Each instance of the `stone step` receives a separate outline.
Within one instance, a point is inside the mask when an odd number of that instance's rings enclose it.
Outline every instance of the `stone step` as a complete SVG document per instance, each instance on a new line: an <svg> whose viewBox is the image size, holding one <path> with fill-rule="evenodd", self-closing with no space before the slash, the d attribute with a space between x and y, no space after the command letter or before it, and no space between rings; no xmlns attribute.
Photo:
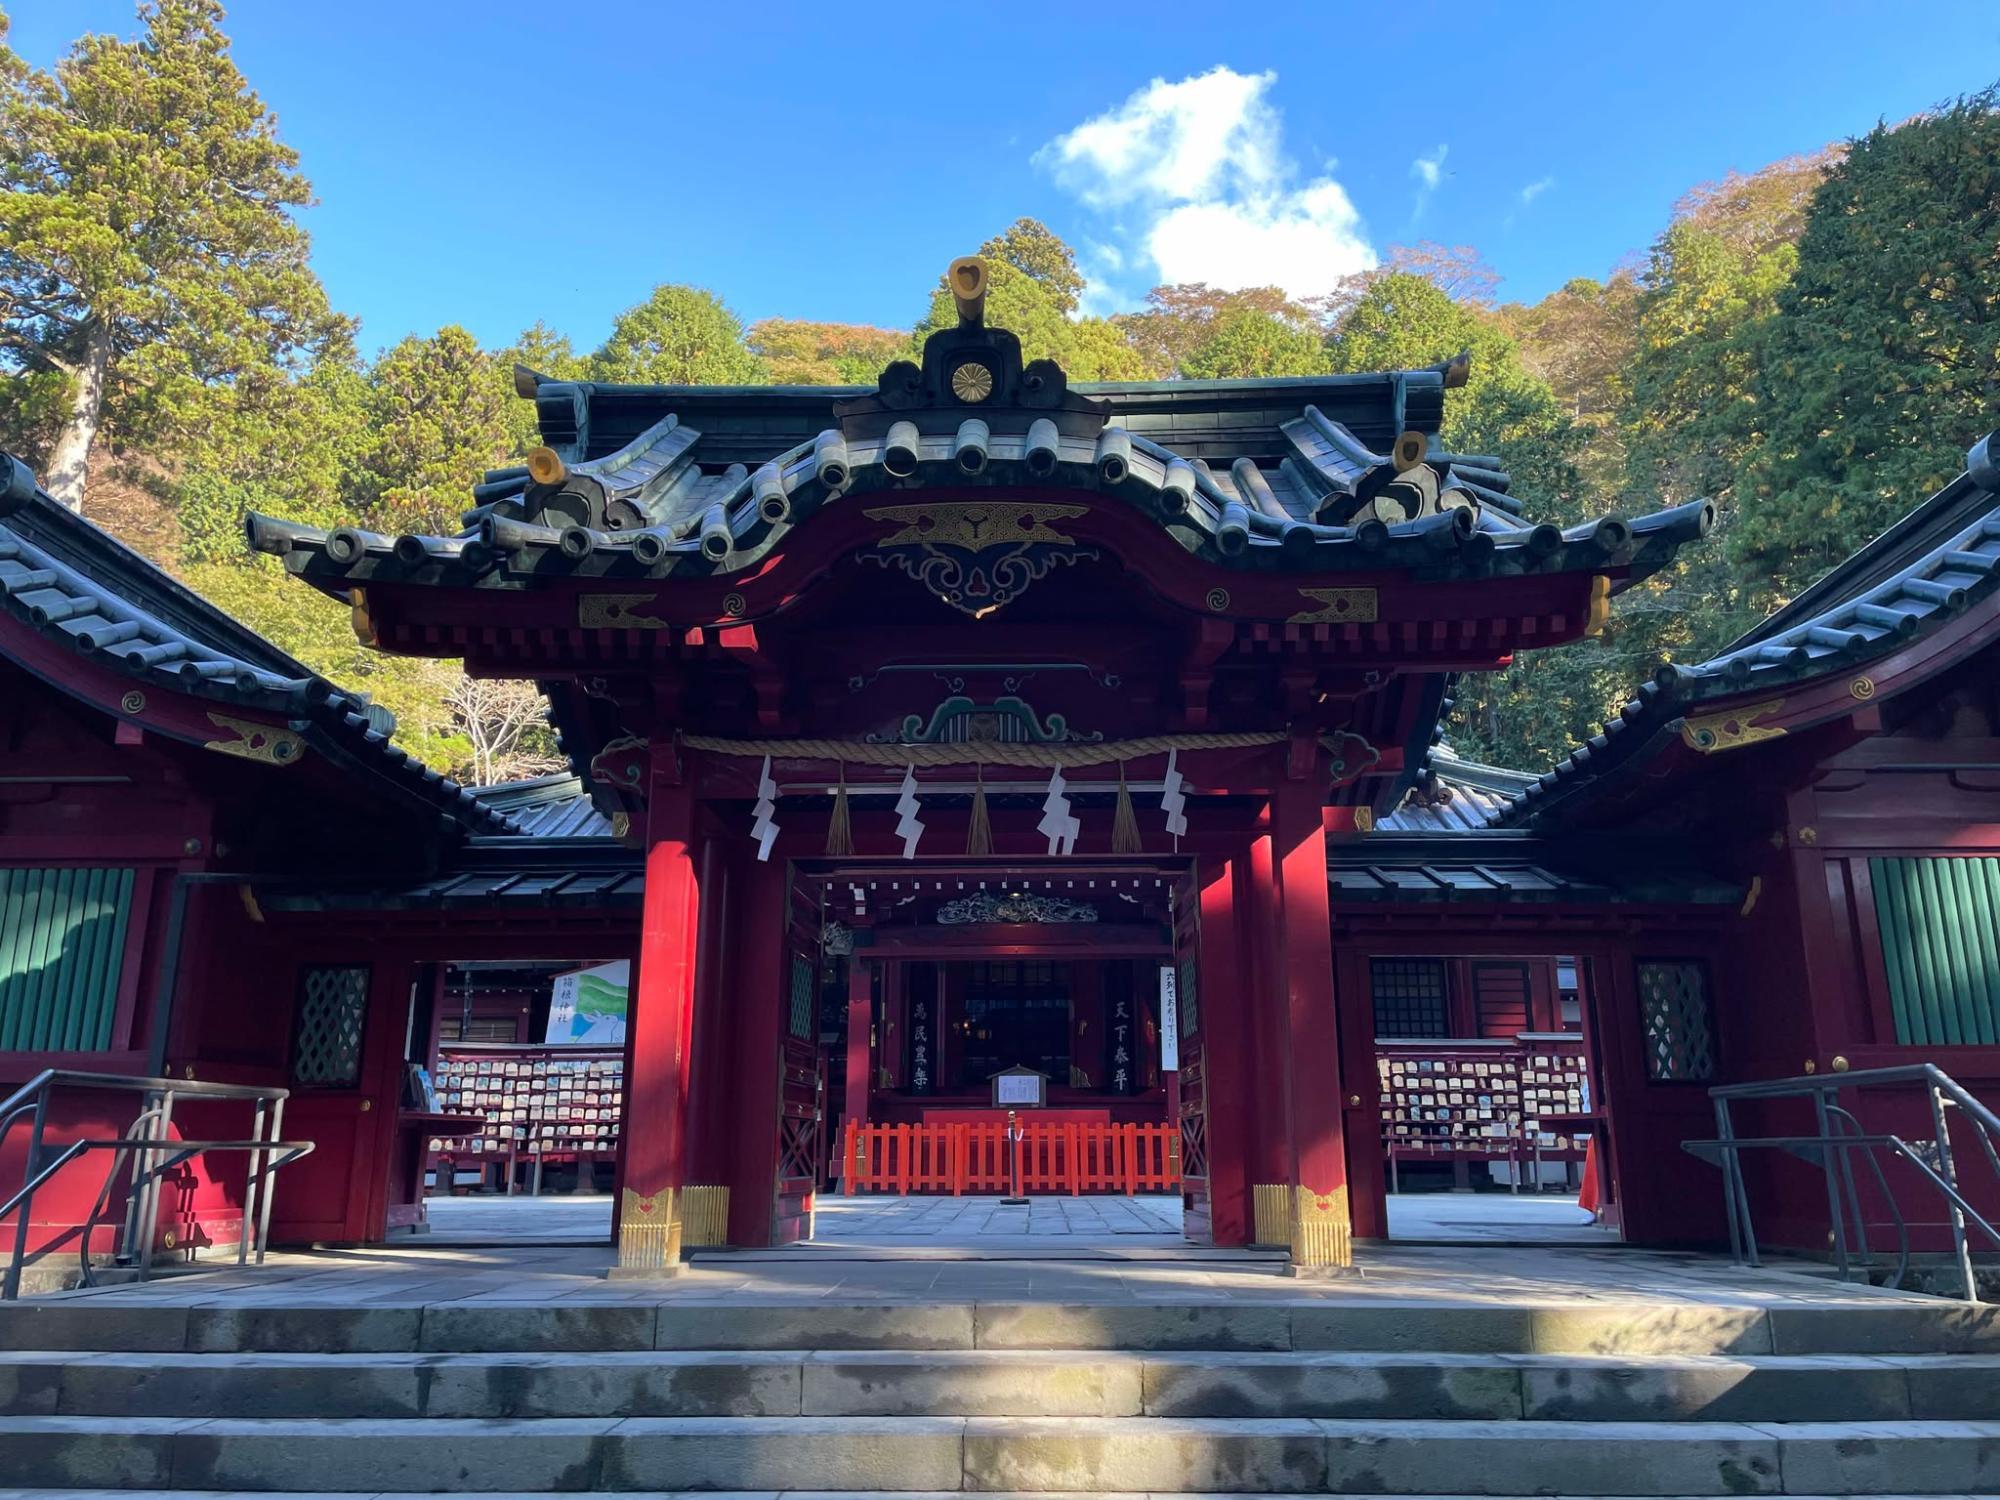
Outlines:
<svg viewBox="0 0 2000 1500"><path fill-rule="evenodd" d="M405 1305L307 1303L179 1305L112 1292L0 1306L0 1350L407 1352L819 1349L994 1349L1645 1354L2000 1353L2000 1307L1887 1295L1845 1302L1744 1305L1662 1301L1466 1304L1346 1297L1083 1304L983 1303L832 1303L806 1298L781 1302L605 1300L540 1303L477 1300Z"/></svg>
<svg viewBox="0 0 2000 1500"><path fill-rule="evenodd" d="M1092 1418L619 1418L519 1420L224 1420L62 1416L0 1418L0 1482L12 1487L362 1492L797 1489L1064 1492L1336 1493L1403 1496L1552 1494L1602 1496L1978 1494L2000 1489L2000 1424L1933 1422L1805 1424L1244 1420Z"/></svg>
<svg viewBox="0 0 2000 1500"><path fill-rule="evenodd" d="M177 1354L62 1352L0 1354L0 1414L233 1418L562 1418L599 1416L1036 1416L1741 1422L2000 1419L2000 1356L1649 1356L981 1351L631 1351L578 1354Z"/></svg>

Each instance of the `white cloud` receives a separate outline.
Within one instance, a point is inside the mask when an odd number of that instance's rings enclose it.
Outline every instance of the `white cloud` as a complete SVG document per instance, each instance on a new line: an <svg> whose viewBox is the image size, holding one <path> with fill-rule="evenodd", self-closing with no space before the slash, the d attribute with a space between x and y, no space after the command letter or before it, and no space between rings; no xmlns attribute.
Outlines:
<svg viewBox="0 0 2000 1500"><path fill-rule="evenodd" d="M1448 154L1448 145L1440 143L1431 154L1417 157L1411 164L1410 173L1417 180L1418 186L1412 213L1412 222L1421 219L1430 198L1440 185L1443 175L1443 166Z"/></svg>
<svg viewBox="0 0 2000 1500"><path fill-rule="evenodd" d="M1282 118L1268 98L1276 73L1243 74L1221 67L1174 83L1157 78L1113 108L1046 144L1034 159L1087 207L1117 219L1106 231L1123 239L1124 246L1094 245L1096 264L1109 272L1144 269L1146 262L1161 282L1202 281L1227 289L1276 283L1297 297L1329 291L1344 277L1377 264L1358 213L1343 187L1329 174L1305 180L1284 154Z"/></svg>
<svg viewBox="0 0 2000 1500"><path fill-rule="evenodd" d="M1549 175L1528 184L1518 190L1515 203L1502 218L1502 231L1511 231L1515 226L1521 214L1539 197L1557 184L1555 176Z"/></svg>

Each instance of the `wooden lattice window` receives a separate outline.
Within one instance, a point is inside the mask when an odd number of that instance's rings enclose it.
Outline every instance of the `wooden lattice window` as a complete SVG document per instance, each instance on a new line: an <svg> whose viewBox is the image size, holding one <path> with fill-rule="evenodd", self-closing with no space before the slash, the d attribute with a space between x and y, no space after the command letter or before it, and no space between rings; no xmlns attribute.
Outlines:
<svg viewBox="0 0 2000 1500"><path fill-rule="evenodd" d="M1713 1015L1706 964L1696 960L1641 960L1636 967L1641 1026L1648 1077L1655 1082L1709 1082L1716 1073Z"/></svg>
<svg viewBox="0 0 2000 1500"><path fill-rule="evenodd" d="M1176 1000L1178 1009L1180 1034L1184 1039L1194 1036L1199 1030L1197 983L1197 965L1193 956L1183 957L1179 965Z"/></svg>
<svg viewBox="0 0 2000 1500"><path fill-rule="evenodd" d="M1868 863L1897 1044L1918 1046L1991 1045L2000 1040L2000 857L1874 858Z"/></svg>
<svg viewBox="0 0 2000 1500"><path fill-rule="evenodd" d="M135 874L131 868L0 868L0 1051L102 1051L110 1048L124 961Z"/></svg>
<svg viewBox="0 0 2000 1500"><path fill-rule="evenodd" d="M801 1041L811 1041L815 1036L814 1026L816 990L814 965L803 956L793 954L791 966L789 1028L790 1036Z"/></svg>
<svg viewBox="0 0 2000 1500"><path fill-rule="evenodd" d="M1451 1029L1447 967L1442 959L1371 959L1371 980L1375 1036L1385 1039L1430 1039L1450 1037Z"/></svg>
<svg viewBox="0 0 2000 1500"><path fill-rule="evenodd" d="M294 1035L292 1080L297 1086L329 1088L353 1087L359 1081L362 1045L371 967L364 965L312 965L302 969Z"/></svg>

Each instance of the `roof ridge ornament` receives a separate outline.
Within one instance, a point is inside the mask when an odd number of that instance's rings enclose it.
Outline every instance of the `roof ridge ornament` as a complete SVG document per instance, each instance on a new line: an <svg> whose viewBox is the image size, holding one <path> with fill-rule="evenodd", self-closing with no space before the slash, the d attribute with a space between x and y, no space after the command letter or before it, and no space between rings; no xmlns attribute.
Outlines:
<svg viewBox="0 0 2000 1500"><path fill-rule="evenodd" d="M1066 372L1052 359L1025 360L1018 335L985 321L991 272L983 258L972 256L952 260L943 280L957 313L956 325L937 329L925 339L920 363L900 359L885 367L872 394L834 403L833 410L841 435L852 443L881 441L898 421L912 421L919 434L953 440L955 454L966 445L956 442L968 420L979 419L991 434L1024 432L1038 419L1050 420L1061 436L1095 440L1110 416L1110 403L1070 393Z"/></svg>

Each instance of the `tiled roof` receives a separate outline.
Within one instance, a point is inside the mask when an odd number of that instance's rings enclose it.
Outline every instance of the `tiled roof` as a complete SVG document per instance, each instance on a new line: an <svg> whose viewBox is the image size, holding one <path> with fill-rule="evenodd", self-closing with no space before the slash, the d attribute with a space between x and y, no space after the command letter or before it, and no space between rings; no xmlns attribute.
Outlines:
<svg viewBox="0 0 2000 1500"><path fill-rule="evenodd" d="M1508 826L1538 826L1609 772L1672 742L1676 725L1698 705L1851 672L1894 653L1974 609L1991 608L2000 596L2000 433L1993 433L1969 450L1966 471L1779 611L1711 660L1692 665L1661 666L1599 733L1527 788L1495 821Z"/></svg>
<svg viewBox="0 0 2000 1500"><path fill-rule="evenodd" d="M1491 827L1536 778L1535 773L1521 772L1461 759L1445 744L1430 747L1423 772L1395 810L1377 819L1376 828L1383 832L1412 833L1456 833Z"/></svg>
<svg viewBox="0 0 2000 1500"><path fill-rule="evenodd" d="M92 524L65 509L38 489L24 464L0 453L0 608L51 642L166 690L277 715L319 749L379 774L398 793L418 797L476 832L515 833L508 814L480 803L467 790L413 758L390 740L394 720L359 695L347 693L224 614Z"/></svg>
<svg viewBox="0 0 2000 1500"><path fill-rule="evenodd" d="M273 912L393 911L475 909L490 911L568 909L595 912L614 910L636 912L643 900L644 857L608 839L582 841L503 837L470 839L456 854L449 869L434 876L390 883L304 881L277 879L255 883L260 907Z"/></svg>
<svg viewBox="0 0 2000 1500"><path fill-rule="evenodd" d="M1388 833L1375 833L1329 846L1329 877L1336 914L1344 903L1530 902L1580 904L1726 905L1741 902L1743 887L1717 878L1690 863L1681 848L1661 848L1637 857L1629 842L1609 851L1511 835L1458 830L1416 835Z"/></svg>
<svg viewBox="0 0 2000 1500"><path fill-rule="evenodd" d="M1021 363L1018 340L1004 330L969 325L932 334L922 364L892 363L875 388L621 386L551 381L519 371L518 388L535 399L546 448L537 464L490 472L477 487L457 536L388 536L345 526L328 531L255 515L248 522L249 542L331 593L374 581L522 589L558 577L692 579L750 570L814 513L860 495L1000 486L1098 491L1134 506L1192 552L1220 566L1312 573L1398 570L1426 580L1572 571L1645 577L1712 522L1705 501L1630 521L1611 516L1566 530L1533 522L1496 457L1434 451L1447 386L1463 378L1463 364L1381 374L1238 381L1071 385L1051 361ZM988 398L961 398L949 380L975 363L984 371Z"/></svg>
<svg viewBox="0 0 2000 1500"><path fill-rule="evenodd" d="M593 804L580 777L566 772L534 778L468 788L470 794L485 806L510 818L520 836L545 839L612 838L611 820Z"/></svg>

